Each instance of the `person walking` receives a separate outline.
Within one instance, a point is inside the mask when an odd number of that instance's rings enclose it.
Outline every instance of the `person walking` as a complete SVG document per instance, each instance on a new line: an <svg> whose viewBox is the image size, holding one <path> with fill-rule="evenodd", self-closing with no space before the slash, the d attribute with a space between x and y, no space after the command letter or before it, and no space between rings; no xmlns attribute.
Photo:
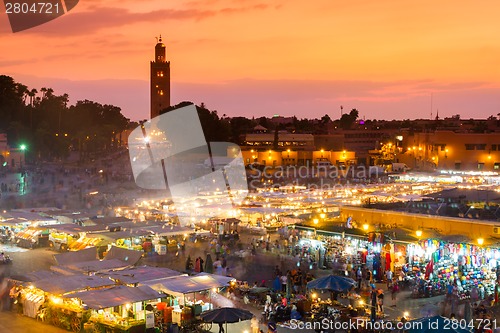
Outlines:
<svg viewBox="0 0 500 333"><path fill-rule="evenodd" d="M372 272L368 269L366 269L366 282L367 286L370 286L372 283Z"/></svg>
<svg viewBox="0 0 500 333"><path fill-rule="evenodd" d="M286 292L287 280L287 275L283 275L280 277L282 288L281 292Z"/></svg>
<svg viewBox="0 0 500 333"><path fill-rule="evenodd" d="M372 286L372 290L370 296L371 300L370 315L370 319L373 323L376 320L377 316L376 317L377 303L377 291L374 286Z"/></svg>
<svg viewBox="0 0 500 333"><path fill-rule="evenodd" d="M391 289L393 281L393 273L389 268L386 272L387 288L389 290Z"/></svg>
<svg viewBox="0 0 500 333"><path fill-rule="evenodd" d="M358 290L361 290L362 286L362 280L363 274L361 268L361 267L362 266L358 267L356 274L358 286Z"/></svg>
<svg viewBox="0 0 500 333"><path fill-rule="evenodd" d="M378 291L377 300L377 304L378 310L381 314L382 313L384 312L383 308L384 298L384 294L382 290L380 288Z"/></svg>
<svg viewBox="0 0 500 333"><path fill-rule="evenodd" d="M259 333L259 322L255 315L251 320L251 325L252 333Z"/></svg>
<svg viewBox="0 0 500 333"><path fill-rule="evenodd" d="M397 298L397 294L399 291L399 286L397 282L397 280L393 285L391 291L391 297L393 302L393 306L396 306L395 302Z"/></svg>

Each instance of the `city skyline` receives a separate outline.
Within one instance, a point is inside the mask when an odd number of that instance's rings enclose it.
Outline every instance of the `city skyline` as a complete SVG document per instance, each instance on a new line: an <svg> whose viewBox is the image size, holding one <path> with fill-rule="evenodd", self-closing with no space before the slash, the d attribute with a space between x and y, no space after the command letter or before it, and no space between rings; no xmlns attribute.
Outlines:
<svg viewBox="0 0 500 333"><path fill-rule="evenodd" d="M154 57L155 36L162 34L171 66L172 84L171 104L189 100L230 116L296 116L300 118L319 118L325 114L339 119L342 105L345 113L355 107L367 119L406 119L429 118L438 111L441 118L459 114L464 118L486 118L500 112L500 80L496 60L500 54L500 46L495 34L499 26L494 16L499 5L491 0L479 7L467 2L457 2L401 4L393 1L348 3L324 1L309 3L231 1L217 0L168 3L153 1L96 1L79 4L73 11L61 18L27 31L12 34L5 14L0 16L0 44L9 48L0 55L1 72L32 88L51 87L58 94L69 93L71 104L82 98L119 106L124 114L134 120L149 118L149 63Z"/></svg>

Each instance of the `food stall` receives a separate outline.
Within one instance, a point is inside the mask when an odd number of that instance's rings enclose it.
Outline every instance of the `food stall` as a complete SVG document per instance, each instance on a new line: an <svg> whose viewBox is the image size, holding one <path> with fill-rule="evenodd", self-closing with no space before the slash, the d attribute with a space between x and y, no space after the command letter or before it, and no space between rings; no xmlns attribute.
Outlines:
<svg viewBox="0 0 500 333"><path fill-rule="evenodd" d="M168 295L164 309L164 323L176 323L182 327L203 312L213 309L212 299L220 289L228 286L234 278L205 273L201 273L195 276L179 276L149 281L141 283L149 286L153 289Z"/></svg>
<svg viewBox="0 0 500 333"><path fill-rule="evenodd" d="M110 288L78 292L65 295L64 298L80 304L81 308L89 310L88 319L84 327L95 332L113 332L117 333L128 332L128 333L143 332L148 328L153 328L155 324L153 311L147 310L153 308L147 304L157 304L165 295L146 286L132 287L124 286L115 286Z"/></svg>
<svg viewBox="0 0 500 333"><path fill-rule="evenodd" d="M99 277L82 275L71 275L69 276L52 276L32 282L22 283L23 287L21 291L21 295L18 299L22 308L22 313L26 316L48 322L59 327L76 332L80 331L83 323L89 316L79 303L74 300L62 298L67 294L85 290L94 290L114 285L113 281Z"/></svg>
<svg viewBox="0 0 500 333"><path fill-rule="evenodd" d="M49 230L45 227L29 227L17 233L15 237L15 241L18 246L26 248L31 248L44 247L48 246Z"/></svg>
<svg viewBox="0 0 500 333"><path fill-rule="evenodd" d="M112 231L101 231L82 234L81 238L76 243L72 248L83 248L92 246L108 248L112 246L149 253L155 252L159 254L165 254L171 248L177 250L180 242L187 238L188 234L194 233L193 229L177 226L154 224L149 225L144 223L138 223L127 226L123 225Z"/></svg>
<svg viewBox="0 0 500 333"><path fill-rule="evenodd" d="M4 243L15 241L15 235L21 231L24 230L31 225L31 222L27 220L18 218L9 218L4 220L0 219L0 231L1 241Z"/></svg>

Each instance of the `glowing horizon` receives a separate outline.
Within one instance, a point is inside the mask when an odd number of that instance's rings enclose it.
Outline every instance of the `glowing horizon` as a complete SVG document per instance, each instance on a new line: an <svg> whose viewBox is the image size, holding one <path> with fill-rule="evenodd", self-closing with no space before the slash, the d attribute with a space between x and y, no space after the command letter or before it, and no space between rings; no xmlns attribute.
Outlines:
<svg viewBox="0 0 500 333"><path fill-rule="evenodd" d="M121 107L125 115L135 120L147 118L149 111L149 64L154 54L155 36L162 34L172 70L172 105L187 100L206 105L230 116L268 116L277 115L316 118L326 114L335 119L340 116L340 104L345 111L356 107L366 119L405 119L428 118L438 110L441 118L459 114L464 118L486 118L499 112L500 75L496 60L500 58L500 43L496 35L500 24L495 16L500 6L496 1L486 1L479 6L469 2L457 1L407 3L385 0L374 3L366 1L347 3L339 1L289 2L283 0L259 3L246 0L179 1L170 3L158 0L140 1L95 0L82 2L67 15L39 27L15 34L11 33L6 15L0 15L0 43L7 51L0 54L1 74L10 75L17 81L37 89L42 86L53 87L56 94L69 93L72 104L79 99L88 99Z"/></svg>

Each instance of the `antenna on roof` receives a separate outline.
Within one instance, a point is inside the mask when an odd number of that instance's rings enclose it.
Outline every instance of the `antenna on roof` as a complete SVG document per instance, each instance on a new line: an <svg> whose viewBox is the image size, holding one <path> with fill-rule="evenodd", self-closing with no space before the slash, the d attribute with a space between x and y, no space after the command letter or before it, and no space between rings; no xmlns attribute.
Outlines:
<svg viewBox="0 0 500 333"><path fill-rule="evenodd" d="M432 121L433 116L432 118L433 114L433 93L431 93L431 98L430 105L431 111L430 118Z"/></svg>

